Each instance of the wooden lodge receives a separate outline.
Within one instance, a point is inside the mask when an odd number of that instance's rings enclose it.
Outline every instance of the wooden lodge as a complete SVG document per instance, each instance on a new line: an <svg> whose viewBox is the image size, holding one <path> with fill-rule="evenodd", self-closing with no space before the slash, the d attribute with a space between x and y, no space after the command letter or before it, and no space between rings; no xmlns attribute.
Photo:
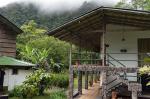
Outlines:
<svg viewBox="0 0 150 99"><path fill-rule="evenodd" d="M33 73L32 72L31 68L36 65L29 63L25 62L15 59L16 57L16 39L17 35L23 32L22 30L12 23L7 19L1 15L0 16L0 99L8 99L8 91L9 91L13 90L16 85L20 85L25 79L25 77L31 73Z"/></svg>
<svg viewBox="0 0 150 99"><path fill-rule="evenodd" d="M73 53L74 53L70 47L70 52L69 59L70 57L69 65L70 63L69 71L70 75L69 86L69 91L68 98L73 99L73 95L74 89L73 85L74 75L73 71L78 71L78 93L82 96L82 79L83 73L85 76L85 89L88 89L88 75L90 75L92 80L91 80L93 85L93 80L92 76L95 75L100 79L99 85L100 91L100 97L96 99L108 99L112 97L112 99L117 99L113 97L114 91L118 92L118 98L119 96L123 97L127 96L129 98L122 98L125 99L137 99L142 96L142 94L145 90L145 78L140 77L138 74L138 69L145 64L143 61L145 57L149 57L150 47L150 12L146 11L136 10L125 9L106 7L100 7L81 16L76 18L69 22L49 32L48 35L53 36L59 39L70 43L70 45L74 44L78 46L82 49L88 50L87 54L92 57L89 60L92 62L87 62L89 59L85 59L85 53L80 53L80 50L78 59L72 59ZM82 62L85 61L86 60L86 62Z"/></svg>
<svg viewBox="0 0 150 99"><path fill-rule="evenodd" d="M6 56L15 57L16 55L16 38L18 34L22 33L22 30L20 29L12 23L7 19L1 15L0 16L0 55L2 56Z"/></svg>

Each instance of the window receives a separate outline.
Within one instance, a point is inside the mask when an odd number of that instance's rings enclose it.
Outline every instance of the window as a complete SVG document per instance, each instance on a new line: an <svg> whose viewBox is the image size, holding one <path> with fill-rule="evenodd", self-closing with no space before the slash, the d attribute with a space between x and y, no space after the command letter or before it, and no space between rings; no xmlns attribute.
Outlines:
<svg viewBox="0 0 150 99"><path fill-rule="evenodd" d="M18 69L12 69L12 75L17 75L18 73Z"/></svg>

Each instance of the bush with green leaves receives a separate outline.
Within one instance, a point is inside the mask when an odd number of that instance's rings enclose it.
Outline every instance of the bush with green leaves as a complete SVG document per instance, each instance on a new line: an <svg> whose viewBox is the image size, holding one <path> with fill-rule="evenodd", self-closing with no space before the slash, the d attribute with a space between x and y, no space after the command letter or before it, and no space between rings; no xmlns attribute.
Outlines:
<svg viewBox="0 0 150 99"><path fill-rule="evenodd" d="M44 69L40 69L33 72L33 73L26 77L26 81L25 79L24 83L29 83L33 85L38 86L39 85L41 80L44 80L45 84L49 85L51 82L52 76L49 72L48 74Z"/></svg>
<svg viewBox="0 0 150 99"><path fill-rule="evenodd" d="M52 86L54 86L62 88L67 88L69 84L69 78L67 74L63 74L62 73L58 74L52 74L53 78L52 76Z"/></svg>
<svg viewBox="0 0 150 99"><path fill-rule="evenodd" d="M22 85L18 86L17 85L11 93L10 91L10 96L13 96L26 98L30 98L34 96L40 95L40 82L43 81L44 87L44 89L47 89L53 86L63 88L67 88L69 83L69 79L67 74L59 73L61 74L53 74L49 73L42 69L40 69L33 72L33 73L26 77L26 79L23 83Z"/></svg>
<svg viewBox="0 0 150 99"><path fill-rule="evenodd" d="M59 92L54 92L50 94L50 99L67 99L67 97L64 91L57 91Z"/></svg>
<svg viewBox="0 0 150 99"><path fill-rule="evenodd" d="M43 89L50 87L48 86L52 84L52 76L51 74L46 72L45 70L41 69L34 71L33 73L26 77L26 79L23 83L22 85L18 86L15 88L14 89L11 95L14 96L26 98L26 97L29 98L33 97L34 96L39 95L39 92L40 88L39 88L41 80L44 81L45 86L44 86L45 88Z"/></svg>
<svg viewBox="0 0 150 99"><path fill-rule="evenodd" d="M15 86L15 88L11 91L9 93L10 98L11 97L15 96L16 97L21 97L21 95L22 95L20 86Z"/></svg>
<svg viewBox="0 0 150 99"><path fill-rule="evenodd" d="M147 74L145 75L149 75L150 77L150 65L145 65L139 69L139 72L141 76ZM150 86L150 81L145 85ZM149 79L150 80L149 76L147 79Z"/></svg>
<svg viewBox="0 0 150 99"><path fill-rule="evenodd" d="M21 59L32 63L37 64L42 67L47 65L47 64L51 66L51 69L55 69L52 71L56 71L59 72L60 70L68 68L68 56L67 52L69 48L69 44L65 42L59 40L55 38L44 34L46 31L47 30L41 27L38 27L36 22L34 20L30 20L32 21L27 22L21 26L21 28L23 31L23 33L17 36L17 55L16 55L18 59ZM48 59L54 59L52 60L56 63L59 63L66 64L62 66L61 64L51 64L51 61Z"/></svg>

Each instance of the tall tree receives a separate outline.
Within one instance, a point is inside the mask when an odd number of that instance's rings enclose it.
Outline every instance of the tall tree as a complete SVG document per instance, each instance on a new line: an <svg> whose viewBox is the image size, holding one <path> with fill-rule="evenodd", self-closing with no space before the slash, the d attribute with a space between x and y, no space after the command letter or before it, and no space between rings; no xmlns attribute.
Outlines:
<svg viewBox="0 0 150 99"><path fill-rule="evenodd" d="M150 10L150 0L122 0L115 6L117 7L124 8L128 8L138 10Z"/></svg>
<svg viewBox="0 0 150 99"><path fill-rule="evenodd" d="M67 67L68 63L67 60L68 58L67 53L69 46L69 44L65 42L59 40L53 37L48 36L44 34L46 31L46 30L37 26L37 22L36 24L35 21L31 20L32 21L26 22L23 26L22 24L21 28L24 32L17 37L17 53L18 51L17 57L20 58L24 59L31 62L36 63L44 64L44 62L52 63L51 62L50 58L51 59L56 63L62 63L66 65Z"/></svg>

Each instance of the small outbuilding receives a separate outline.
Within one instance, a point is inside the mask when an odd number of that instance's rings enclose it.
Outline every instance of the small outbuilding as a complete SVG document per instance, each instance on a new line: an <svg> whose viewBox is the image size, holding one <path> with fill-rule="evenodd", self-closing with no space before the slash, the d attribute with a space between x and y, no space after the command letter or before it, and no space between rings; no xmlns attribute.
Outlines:
<svg viewBox="0 0 150 99"><path fill-rule="evenodd" d="M0 85L3 86L9 90L15 89L13 88L17 85L23 84L22 83L25 79L27 75L29 75L33 71L32 67L36 66L35 65L30 63L18 60L14 58L5 56L1 56L0 59L0 68L3 68L1 69L0 70L1 74L0 81Z"/></svg>

